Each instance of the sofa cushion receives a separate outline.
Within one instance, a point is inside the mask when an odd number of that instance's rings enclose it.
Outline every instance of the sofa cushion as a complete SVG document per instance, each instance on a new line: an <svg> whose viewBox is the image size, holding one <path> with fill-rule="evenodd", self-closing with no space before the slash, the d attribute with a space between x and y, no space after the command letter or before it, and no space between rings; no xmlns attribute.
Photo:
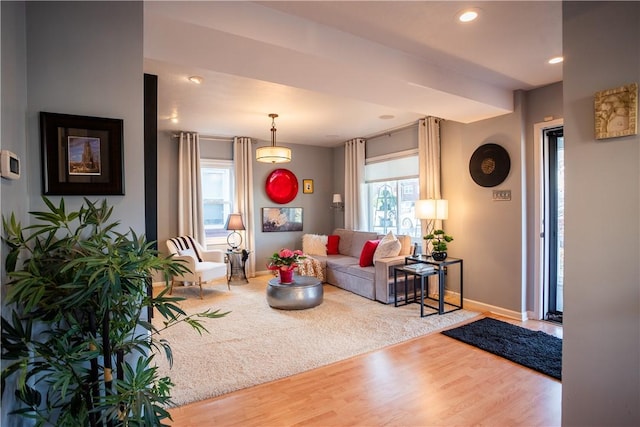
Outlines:
<svg viewBox="0 0 640 427"><path fill-rule="evenodd" d="M334 231L334 235L337 235L339 239L339 253L345 255L349 255L351 248L352 241L353 231L348 230L344 229L337 229Z"/></svg>
<svg viewBox="0 0 640 427"><path fill-rule="evenodd" d="M377 233L373 232L359 231L349 230L342 228L337 228L332 234L339 236L339 254L346 255L359 259L361 251L364 245L367 240L377 240Z"/></svg>
<svg viewBox="0 0 640 427"><path fill-rule="evenodd" d="M339 273L337 274L343 277L346 275L353 276L368 280L375 281L375 266L364 267L360 267L358 263L358 259L351 257L339 255L327 258L327 269L333 271L334 274Z"/></svg>
<svg viewBox="0 0 640 427"><path fill-rule="evenodd" d="M347 267L345 271L354 276L363 279L371 281L372 285L375 281L375 266L361 267L356 264L354 264Z"/></svg>
<svg viewBox="0 0 640 427"><path fill-rule="evenodd" d="M393 257L399 255L401 248L401 244L400 242L391 231L380 241L380 242L374 254L373 259L374 262L381 258Z"/></svg>
<svg viewBox="0 0 640 427"><path fill-rule="evenodd" d="M334 255L339 254L339 246L340 236L338 235L331 235L327 236L327 249L326 254L329 255Z"/></svg>
<svg viewBox="0 0 640 427"><path fill-rule="evenodd" d="M305 234L302 238L302 249L305 254L310 255L316 255L327 256L327 246L328 236L324 235L310 234Z"/></svg>
<svg viewBox="0 0 640 427"><path fill-rule="evenodd" d="M368 240L364 245L360 255L359 262L360 267L372 266L373 262L374 254L380 242L379 240Z"/></svg>
<svg viewBox="0 0 640 427"><path fill-rule="evenodd" d="M349 266L354 266L360 268L358 264L358 260L359 259L343 255L334 255L326 258L326 264L327 268L340 271L344 271Z"/></svg>
<svg viewBox="0 0 640 427"><path fill-rule="evenodd" d="M367 241L372 240L377 240L377 233L365 232L357 231L353 232L350 252L346 254L356 258L359 258L362 250Z"/></svg>

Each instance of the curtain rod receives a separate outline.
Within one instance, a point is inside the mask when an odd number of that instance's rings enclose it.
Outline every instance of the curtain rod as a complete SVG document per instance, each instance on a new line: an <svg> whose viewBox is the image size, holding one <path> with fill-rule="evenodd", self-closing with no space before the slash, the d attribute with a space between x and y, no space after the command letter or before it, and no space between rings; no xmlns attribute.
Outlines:
<svg viewBox="0 0 640 427"><path fill-rule="evenodd" d="M372 139L387 135L389 136L394 133L413 127L417 127L419 123L417 120L416 122L405 125L400 126L386 131L371 135L363 137L363 139Z"/></svg>
<svg viewBox="0 0 640 427"><path fill-rule="evenodd" d="M213 136L199 135L199 138L205 140L225 141L226 142L233 142L234 138L232 137L225 137ZM171 136L174 138L179 138L180 134L172 134Z"/></svg>

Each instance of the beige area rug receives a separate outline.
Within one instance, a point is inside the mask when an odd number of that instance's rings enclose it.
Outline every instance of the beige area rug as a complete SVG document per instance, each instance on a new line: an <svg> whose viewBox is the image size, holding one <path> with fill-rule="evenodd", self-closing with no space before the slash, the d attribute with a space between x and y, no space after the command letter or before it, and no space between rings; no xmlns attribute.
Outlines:
<svg viewBox="0 0 640 427"><path fill-rule="evenodd" d="M324 303L311 309L290 311L273 309L266 302L266 282L271 276L253 278L250 284L234 286L228 292L226 284L205 286L204 299L199 300L197 287L176 288L174 295L189 298L180 305L188 313L201 312L207 309L219 309L232 312L223 318L203 320L210 333L201 336L187 325L181 324L167 330L161 335L171 343L175 362L170 370L163 354L156 356L161 376L169 376L176 385L172 390L174 404L180 405L217 396L237 390L289 376L365 353L449 327L478 315L474 312L462 310L443 315L420 318L418 304L399 307L378 303L329 285L324 284ZM159 327L161 322L157 315L153 322Z"/></svg>

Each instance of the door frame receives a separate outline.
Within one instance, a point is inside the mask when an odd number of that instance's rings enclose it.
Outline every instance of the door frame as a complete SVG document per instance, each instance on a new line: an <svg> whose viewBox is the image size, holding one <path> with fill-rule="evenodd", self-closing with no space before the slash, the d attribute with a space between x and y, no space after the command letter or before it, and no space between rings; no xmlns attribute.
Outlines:
<svg viewBox="0 0 640 427"><path fill-rule="evenodd" d="M549 251L548 240L543 237L548 235L548 226L543 220L549 216L547 210L549 205L545 188L546 163L543 158L547 143L545 136L545 130L562 127L564 123L563 118L534 124L534 235L534 301L533 318L543 321L545 314L545 303L548 299L548 287L546 282L549 268L548 255Z"/></svg>

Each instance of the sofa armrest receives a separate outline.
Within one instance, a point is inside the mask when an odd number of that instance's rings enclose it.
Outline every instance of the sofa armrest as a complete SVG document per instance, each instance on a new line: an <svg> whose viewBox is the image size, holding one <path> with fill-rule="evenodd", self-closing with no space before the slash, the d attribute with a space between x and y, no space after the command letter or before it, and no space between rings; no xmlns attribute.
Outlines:
<svg viewBox="0 0 640 427"><path fill-rule="evenodd" d="M393 266L402 265L405 263L405 257L404 255L398 256L378 259L375 263L375 299L386 304L390 303L389 291L390 283L393 279Z"/></svg>

